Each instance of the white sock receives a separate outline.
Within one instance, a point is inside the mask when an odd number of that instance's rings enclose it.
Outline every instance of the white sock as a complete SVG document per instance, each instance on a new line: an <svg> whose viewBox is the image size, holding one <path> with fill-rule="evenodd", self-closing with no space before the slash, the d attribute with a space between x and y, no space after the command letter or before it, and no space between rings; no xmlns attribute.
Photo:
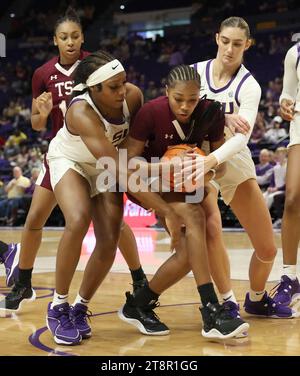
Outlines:
<svg viewBox="0 0 300 376"><path fill-rule="evenodd" d="M265 292L265 290L259 291L255 291L251 289L249 291L249 297L252 302L254 302L261 301Z"/></svg>
<svg viewBox="0 0 300 376"><path fill-rule="evenodd" d="M285 275L286 275L292 280L296 280L297 276L296 269L296 265L285 265L284 263L283 267L283 271L282 274Z"/></svg>
<svg viewBox="0 0 300 376"><path fill-rule="evenodd" d="M82 304L86 306L88 306L89 300L82 298L78 293L74 301L73 306L74 306L78 303Z"/></svg>
<svg viewBox="0 0 300 376"><path fill-rule="evenodd" d="M65 295L58 294L55 290L53 300L51 304L51 310L54 306L58 305L68 302L68 295L69 294Z"/></svg>
<svg viewBox="0 0 300 376"><path fill-rule="evenodd" d="M230 301L235 302L233 303L238 304L235 296L233 291L231 290L223 294L221 292L220 294L223 301L223 302Z"/></svg>

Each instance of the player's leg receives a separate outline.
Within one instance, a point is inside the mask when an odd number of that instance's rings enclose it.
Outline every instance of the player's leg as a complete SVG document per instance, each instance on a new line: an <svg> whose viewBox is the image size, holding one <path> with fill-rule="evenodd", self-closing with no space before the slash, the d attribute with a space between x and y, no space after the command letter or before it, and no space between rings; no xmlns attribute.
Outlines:
<svg viewBox="0 0 300 376"><path fill-rule="evenodd" d="M58 247L56 262L55 287L54 297L52 303L49 303L47 314L47 325L54 338L55 342L59 344L72 345L80 343L82 337L70 317L70 307L68 301L69 288L79 260L84 237L89 227L92 213L92 208L90 196L90 186L87 180L77 172L72 169L68 169L59 180L54 189L55 196L65 218L65 228Z"/></svg>
<svg viewBox="0 0 300 376"><path fill-rule="evenodd" d="M249 268L250 292L246 294L245 309L248 313L269 317L280 317L284 318L292 316L292 312L288 307L284 307L278 304L274 304L274 301L268 295L265 290L266 282L271 271L276 253L276 249L270 214L267 208L260 189L255 179L248 179L242 183L237 187L233 198L230 204L232 209L247 233L254 247L254 252L251 259Z"/></svg>
<svg viewBox="0 0 300 376"><path fill-rule="evenodd" d="M105 192L95 196L92 200L92 215L96 240L96 244L87 264L84 273L83 279L77 296L72 306L71 313L75 324L83 338L89 338L91 335L91 329L87 319L88 317L88 303L108 273L114 261L121 228L123 209L123 199L121 193Z"/></svg>
<svg viewBox="0 0 300 376"><path fill-rule="evenodd" d="M40 186L36 186L33 195L31 204L22 233L21 244L12 244L8 245L8 251L5 263L7 278L7 285L15 284L10 292L0 304L0 308L12 311L19 311L23 302L35 300L35 293L31 285L31 279L34 262L41 243L42 229L56 204L56 200L53 192Z"/></svg>
<svg viewBox="0 0 300 376"><path fill-rule="evenodd" d="M274 297L275 301L285 305L293 303L300 298L300 287L296 270L298 249L300 238L300 171L299 167L300 151L300 145L299 144L289 147L286 180L286 187L284 211L282 221L281 234L282 238L283 258L283 270L280 284Z"/></svg>
<svg viewBox="0 0 300 376"><path fill-rule="evenodd" d="M142 268L141 263L139 258L138 249L135 237L130 227L124 222L123 222L119 241L118 245L121 252L129 268L133 282L133 290L134 292L139 288L147 284L147 278Z"/></svg>
<svg viewBox="0 0 300 376"><path fill-rule="evenodd" d="M206 246L206 236L205 215L203 210L200 205L187 204L184 202L173 201L177 198L175 194L170 194L164 197L178 214L182 217L185 224L185 230L182 234L182 239L181 246L177 247L176 253L165 262L158 270L150 281L149 285L139 290L134 297L127 293L127 301L124 307L118 312L121 319L137 327L143 334L154 335L161 335L168 334L169 331L165 324L161 323L153 311L160 294L170 286L170 282L174 282L183 272L181 271L191 268L193 272L196 284L203 306L201 310L204 323L204 327L202 334L207 337L211 337L224 338L224 335L233 336L240 331L246 330L249 326L239 319L235 319L223 312L219 305L211 280L209 270ZM212 311L214 317L212 320ZM220 323L219 327L216 323Z"/></svg>

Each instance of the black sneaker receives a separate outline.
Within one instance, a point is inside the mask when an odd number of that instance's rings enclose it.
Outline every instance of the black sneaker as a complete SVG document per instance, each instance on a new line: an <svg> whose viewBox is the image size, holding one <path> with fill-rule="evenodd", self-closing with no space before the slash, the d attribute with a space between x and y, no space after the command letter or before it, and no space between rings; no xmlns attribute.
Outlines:
<svg viewBox="0 0 300 376"><path fill-rule="evenodd" d="M26 301L34 301L36 298L36 294L32 287L26 287L17 283L13 286L13 287L10 293L1 301L0 302L0 310L12 311L16 312L20 309L23 302Z"/></svg>
<svg viewBox="0 0 300 376"><path fill-rule="evenodd" d="M146 275L144 278L140 280L135 281L134 280L132 285L133 287L133 295L135 295L137 291L143 287L144 287L148 285L148 281L146 277Z"/></svg>
<svg viewBox="0 0 300 376"><path fill-rule="evenodd" d="M231 313L227 306L221 305L218 303L214 304L208 303L207 305L200 309L203 321L202 335L207 338L212 338L223 339L235 337L246 336L249 328L249 324L244 321L239 317L234 317Z"/></svg>
<svg viewBox="0 0 300 376"><path fill-rule="evenodd" d="M165 324L160 321L158 316L154 313L153 309L159 306L159 303L156 301L152 301L146 306L136 306L134 302L134 297L129 293L131 292L126 292L126 304L118 311L118 315L120 319L138 328L140 332L146 335L165 335L169 334L169 328Z"/></svg>

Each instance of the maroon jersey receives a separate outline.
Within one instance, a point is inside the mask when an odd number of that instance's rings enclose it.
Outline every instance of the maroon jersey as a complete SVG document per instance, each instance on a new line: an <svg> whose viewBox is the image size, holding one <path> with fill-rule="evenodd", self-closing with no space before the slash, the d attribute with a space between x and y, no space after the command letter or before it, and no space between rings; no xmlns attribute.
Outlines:
<svg viewBox="0 0 300 376"><path fill-rule="evenodd" d="M50 115L51 117L52 126L51 139L55 136L58 130L63 126L64 116L66 111L68 98L71 94L74 80L71 77L75 69L83 58L89 55L89 53L82 50L79 59L72 66L64 67L59 63L59 59L58 55L35 70L32 79L32 94L33 98L36 98L45 91L52 93L53 107Z"/></svg>
<svg viewBox="0 0 300 376"><path fill-rule="evenodd" d="M130 136L138 140L146 142L145 149L143 155L149 162L151 157L156 157L161 158L167 150L168 146L185 143L196 144L199 148L204 140L211 142L215 142L221 140L224 136L225 117L220 107L214 107L213 112L209 110L216 102L204 99L200 100L191 117L190 124L181 124L180 126L186 138L179 134L174 123L177 121L170 108L167 96L163 96L147 102L138 112L130 129Z"/></svg>

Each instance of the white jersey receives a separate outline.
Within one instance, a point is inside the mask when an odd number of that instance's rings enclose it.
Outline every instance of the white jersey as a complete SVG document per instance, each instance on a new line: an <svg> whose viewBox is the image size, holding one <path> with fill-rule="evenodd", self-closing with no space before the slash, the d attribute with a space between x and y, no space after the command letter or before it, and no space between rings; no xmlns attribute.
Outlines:
<svg viewBox="0 0 300 376"><path fill-rule="evenodd" d="M287 53L285 58L284 67L283 89L282 93L280 97L280 103L282 99L289 99L295 102L295 110L300 112L300 93L299 89L300 83L300 63L299 65L300 57L300 43L297 44L290 48Z"/></svg>
<svg viewBox="0 0 300 376"><path fill-rule="evenodd" d="M289 131L290 135L290 142L288 146L289 147L300 144L300 83L300 43L298 43L290 48L287 53L285 58L284 67L283 90L279 100L280 103L283 99L287 99L291 100L296 103L294 109L295 111L294 118L290 123L290 127Z"/></svg>
<svg viewBox="0 0 300 376"><path fill-rule="evenodd" d="M80 163L96 164L97 160L92 154L82 140L80 136L71 134L69 131L65 119L63 127L59 130L57 134L50 143L47 158L49 160L62 157ZM126 101L123 102L123 118L120 124L116 124L107 119L105 119L93 102L88 92L73 98L70 103L69 107L75 102L82 100L86 100L100 118L105 128L105 134L109 141L115 146L119 145L123 141L127 134L129 129L130 115Z"/></svg>
<svg viewBox="0 0 300 376"><path fill-rule="evenodd" d="M222 104L225 114L238 114L247 120L251 128L246 137L242 136L242 142L240 139L242 135L238 134L229 141L238 141L232 150L233 154L226 162L226 172L224 176L213 181L213 185L220 190L225 203L229 205L234 196L237 187L242 183L250 179L256 179L255 167L247 143L251 135L256 119L261 93L260 86L243 64L224 87L218 88L214 85L213 78L213 67L214 59L193 64L193 68L199 72L201 79L201 96L206 95L208 99L219 101ZM227 140L233 136L229 129L225 126L225 139ZM209 151L209 144L201 146L205 151Z"/></svg>
<svg viewBox="0 0 300 376"><path fill-rule="evenodd" d="M215 87L213 80L213 65L214 59L196 63L193 66L196 71L200 74L201 80L201 96L206 95L208 99L219 101L222 105L225 114L238 114L247 120L251 128L248 134L248 141L250 137L255 123L261 95L261 89L258 83L242 63L239 69L227 84L223 87L219 88ZM226 139L230 136L226 127Z"/></svg>

